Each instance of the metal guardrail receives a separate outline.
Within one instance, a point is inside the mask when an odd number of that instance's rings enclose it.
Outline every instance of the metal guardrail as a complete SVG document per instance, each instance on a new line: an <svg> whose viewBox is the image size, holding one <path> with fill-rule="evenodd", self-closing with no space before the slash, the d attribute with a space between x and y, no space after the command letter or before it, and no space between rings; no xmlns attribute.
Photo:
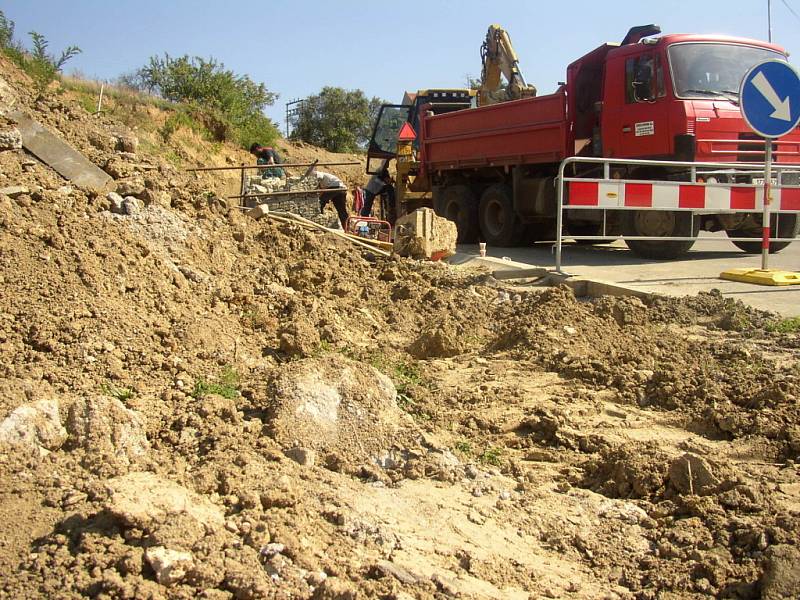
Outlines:
<svg viewBox="0 0 800 600"><path fill-rule="evenodd" d="M570 157L561 162L556 180L557 196L556 272L562 273L562 239L612 241L616 239L654 241L710 241L716 239L693 236L673 236L669 237L643 236L607 235L607 211L649 210L654 211L681 211L690 213L690 231L694 231L695 213L708 214L753 213L759 211L757 207L737 208L707 208L646 206L640 205L604 206L597 204L574 205L564 204L564 185L573 182L584 182L613 185L638 184L673 186L683 185L698 188L732 188L757 190L762 186L755 184L698 182L697 178L718 175L742 175L751 176L766 173L765 165L756 163L721 163L599 158L589 157ZM640 180L616 179L612 177L612 168L614 166L637 166L675 167L687 169L688 181L666 180ZM564 210L590 210L603 212L602 235L563 235ZM790 164L772 163L772 171L777 183L770 186L774 190L790 189L800 191L800 186L788 186L780 184L782 173L800 173L800 164ZM602 167L602 178L582 176L565 177L565 170L573 164L594 164ZM758 242L761 238L743 237L728 237L728 241ZM798 213L796 209L784 210L779 209L771 211L776 213L776 219L780 219L780 213ZM770 238L771 242L791 242L797 238Z"/></svg>

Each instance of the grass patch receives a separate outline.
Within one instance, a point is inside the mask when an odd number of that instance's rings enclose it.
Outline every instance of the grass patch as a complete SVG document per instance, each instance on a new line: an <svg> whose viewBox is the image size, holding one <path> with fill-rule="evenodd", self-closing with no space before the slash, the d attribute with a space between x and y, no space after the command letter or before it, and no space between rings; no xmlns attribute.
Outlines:
<svg viewBox="0 0 800 600"><path fill-rule="evenodd" d="M501 466L503 452L501 448L493 447L490 446L485 450L479 458L480 462L485 464L489 464L495 466Z"/></svg>
<svg viewBox="0 0 800 600"><path fill-rule="evenodd" d="M105 395L115 398L121 402L125 402L134 396L134 391L129 388L119 388L111 384L105 383L101 385L101 392Z"/></svg>
<svg viewBox="0 0 800 600"><path fill-rule="evenodd" d="M197 400L207 395L214 394L230 399L235 399L240 395L239 391L240 381L238 373L230 367L226 367L222 372L216 381L207 381L201 378L197 380L191 395Z"/></svg>
<svg viewBox="0 0 800 600"><path fill-rule="evenodd" d="M793 317L771 323L767 325L766 329L771 332L784 333L795 333L800 331L800 317Z"/></svg>
<svg viewBox="0 0 800 600"><path fill-rule="evenodd" d="M473 448L470 442L464 440L460 440L454 445L454 449L465 456L470 457L473 455Z"/></svg>

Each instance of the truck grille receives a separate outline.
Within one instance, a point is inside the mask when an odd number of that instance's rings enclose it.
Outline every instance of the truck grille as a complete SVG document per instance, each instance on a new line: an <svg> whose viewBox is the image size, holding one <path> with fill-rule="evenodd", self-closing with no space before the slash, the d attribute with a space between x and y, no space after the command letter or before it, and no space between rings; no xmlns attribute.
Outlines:
<svg viewBox="0 0 800 600"><path fill-rule="evenodd" d="M764 139L760 136L754 133L740 133L739 138L740 142L737 147L737 162L756 162L761 163L765 161Z"/></svg>

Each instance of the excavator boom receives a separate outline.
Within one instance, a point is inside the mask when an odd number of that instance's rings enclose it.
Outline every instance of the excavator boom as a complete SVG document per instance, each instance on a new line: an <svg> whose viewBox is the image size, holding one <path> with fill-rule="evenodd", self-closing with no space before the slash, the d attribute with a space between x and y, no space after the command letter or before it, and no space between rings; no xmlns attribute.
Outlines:
<svg viewBox="0 0 800 600"><path fill-rule="evenodd" d="M482 68L481 85L479 92L478 105L485 105L507 100L512 100L536 95L536 88L532 85L527 83L519 67L519 61L508 34L503 28L495 24L489 27L486 37L481 47ZM505 77L508 83L504 94L501 88L501 76Z"/></svg>

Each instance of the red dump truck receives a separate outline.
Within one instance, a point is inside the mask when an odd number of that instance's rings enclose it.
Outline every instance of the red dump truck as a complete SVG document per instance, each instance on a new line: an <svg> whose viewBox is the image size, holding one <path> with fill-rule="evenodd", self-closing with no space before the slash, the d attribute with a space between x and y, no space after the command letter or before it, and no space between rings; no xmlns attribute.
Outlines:
<svg viewBox="0 0 800 600"><path fill-rule="evenodd" d="M754 192L761 176L752 165L764 162L765 141L748 128L738 107L738 90L743 77L752 66L768 59L786 60L785 50L772 43L715 35L676 34L659 36L661 30L653 25L632 28L621 44L604 44L567 66L566 81L552 94L435 114L431 106L383 106L369 148L369 159L395 158L397 133L403 122L412 121L411 109L421 112L413 120L419 124L413 160L398 163L398 197L400 213L427 204L457 224L461 242L487 241L490 245L509 246L555 238L559 168L565 159L600 157L610 160L569 164L565 175L596 181L629 181L631 205L620 200L619 211L598 205L597 210L563 210L563 230L568 234L585 237L624 235L629 248L648 258L671 258L688 251L700 229L727 232L737 246L748 252L760 252L761 220L756 201L748 213L722 203L676 204L676 210L634 210L635 182L683 182L713 186L744 186ZM797 185L800 180L800 128L772 143L779 185ZM786 240L798 234L800 203L797 194L785 193L785 201L774 206L772 236ZM588 187L566 186L563 204L579 203L574 190ZM773 253L791 243L783 240L769 246ZM634 238L670 237L665 241ZM650 164L635 159L658 161Z"/></svg>

